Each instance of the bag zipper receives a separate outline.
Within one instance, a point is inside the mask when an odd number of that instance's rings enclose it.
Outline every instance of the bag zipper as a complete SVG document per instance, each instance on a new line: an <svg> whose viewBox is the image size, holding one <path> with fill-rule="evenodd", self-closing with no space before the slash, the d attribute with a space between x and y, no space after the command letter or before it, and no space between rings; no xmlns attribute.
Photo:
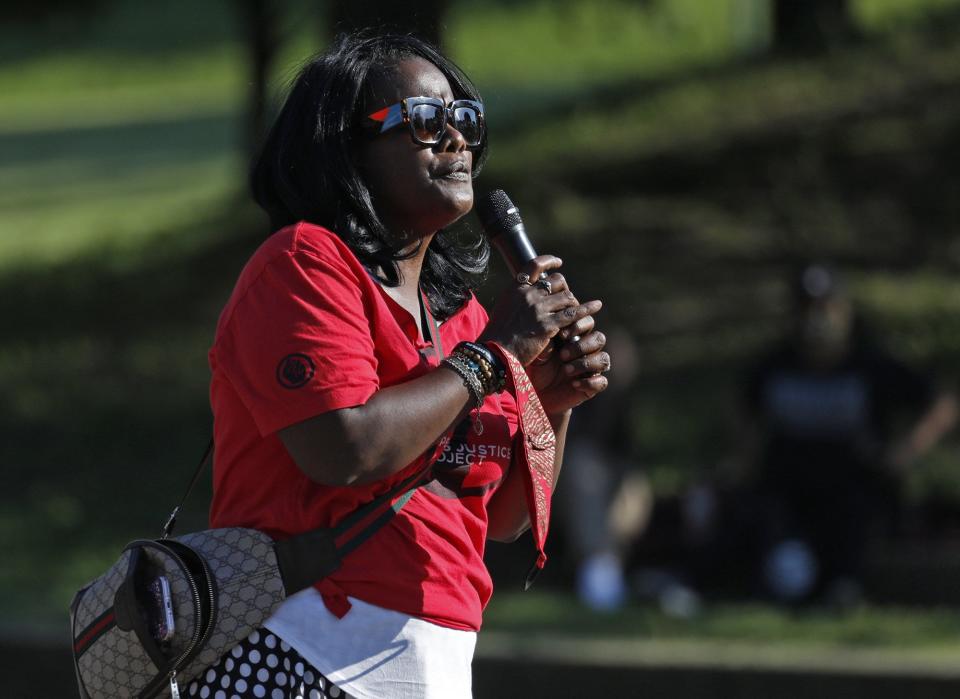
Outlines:
<svg viewBox="0 0 960 699"><path fill-rule="evenodd" d="M199 562L207 582L209 609L209 620L198 636L188 647L174 663L174 672L180 670L201 650L203 645L213 628L215 619L216 603L213 575L205 559L191 548L181 542L176 542L178 546L182 546L191 551ZM200 604L200 593L195 585L191 585L198 612L198 629L203 617ZM172 547L166 544L162 544L170 550L173 555L182 560Z"/></svg>
<svg viewBox="0 0 960 699"><path fill-rule="evenodd" d="M154 684L159 685L151 691L147 691L141 696L154 697L163 685L156 680L168 677L172 694L176 685L176 672L182 668L199 650L209 634L213 625L215 601L210 568L199 554L197 557L208 583L210 607L210 621L203 627L201 596L198 588L189 572L189 568L186 564L181 555L165 542L152 540L138 540L130 543L127 548L138 546L156 548L171 556L182 570L188 582L193 598L195 613L195 625L196 629L190 642L185 649L173 662L167 675L160 675L144 689L148 690ZM188 548L185 544L179 544Z"/></svg>

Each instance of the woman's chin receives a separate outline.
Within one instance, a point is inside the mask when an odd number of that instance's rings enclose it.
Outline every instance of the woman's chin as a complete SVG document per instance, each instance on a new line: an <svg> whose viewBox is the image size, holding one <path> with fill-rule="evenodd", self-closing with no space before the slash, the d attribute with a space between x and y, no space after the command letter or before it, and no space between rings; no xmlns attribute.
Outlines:
<svg viewBox="0 0 960 699"><path fill-rule="evenodd" d="M442 192L442 196L437 198L434 210L443 221L436 229L447 227L464 216L472 209L474 198L472 183L468 183L467 186L446 189Z"/></svg>

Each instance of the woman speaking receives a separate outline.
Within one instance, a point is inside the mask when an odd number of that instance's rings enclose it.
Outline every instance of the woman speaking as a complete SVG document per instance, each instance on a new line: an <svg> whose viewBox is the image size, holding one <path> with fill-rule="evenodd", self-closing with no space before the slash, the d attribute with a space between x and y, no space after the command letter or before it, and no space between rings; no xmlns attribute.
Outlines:
<svg viewBox="0 0 960 699"><path fill-rule="evenodd" d="M566 285L557 257L545 255L533 259L503 293L489 317L471 292L471 282L486 269L490 250L482 239L464 245L445 230L473 207L473 182L487 154L484 109L476 89L458 68L428 44L409 36L347 36L304 65L253 169L253 195L270 216L274 232L248 260L221 315L210 356L216 451L211 526L252 526L280 539L320 527L333 527L372 500L426 474L400 510L345 557L337 570L284 601L272 618L186 687L190 697L259 697L462 698L471 696L471 664L477 631L493 586L483 560L485 540L512 541L530 525L530 503L552 488L533 491L521 441L524 416L544 415L556 454L547 471L556 479L571 409L604 390L610 361L593 320L601 302L579 303Z"/></svg>

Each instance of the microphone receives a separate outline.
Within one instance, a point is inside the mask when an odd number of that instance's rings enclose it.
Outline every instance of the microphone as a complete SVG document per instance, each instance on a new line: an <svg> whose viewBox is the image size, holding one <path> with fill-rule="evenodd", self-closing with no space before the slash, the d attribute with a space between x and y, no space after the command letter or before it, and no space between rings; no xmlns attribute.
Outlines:
<svg viewBox="0 0 960 699"><path fill-rule="evenodd" d="M490 241L497 249L514 277L530 260L534 259L537 255L527 235L518 209L503 190L498 189L488 193L478 201L476 209L482 225Z"/></svg>

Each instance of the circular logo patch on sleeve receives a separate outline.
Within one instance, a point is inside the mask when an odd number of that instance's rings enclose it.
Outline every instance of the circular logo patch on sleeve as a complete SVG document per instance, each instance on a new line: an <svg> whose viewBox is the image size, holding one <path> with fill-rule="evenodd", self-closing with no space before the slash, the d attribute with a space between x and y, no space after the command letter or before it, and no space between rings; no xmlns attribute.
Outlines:
<svg viewBox="0 0 960 699"><path fill-rule="evenodd" d="M314 376L315 368L313 361L306 355L301 353L293 353L283 358L278 365L276 371L276 377L281 386L288 389L294 389L302 387Z"/></svg>

